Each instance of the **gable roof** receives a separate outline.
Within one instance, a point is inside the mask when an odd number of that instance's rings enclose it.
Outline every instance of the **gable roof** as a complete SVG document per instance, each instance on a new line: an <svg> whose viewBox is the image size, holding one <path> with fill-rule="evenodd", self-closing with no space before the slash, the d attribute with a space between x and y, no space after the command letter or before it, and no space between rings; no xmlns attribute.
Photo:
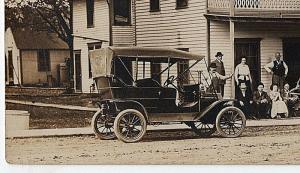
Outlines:
<svg viewBox="0 0 300 173"><path fill-rule="evenodd" d="M12 31L14 39L18 49L29 49L33 50L34 49L69 49L68 45L62 40L54 33L50 33L46 31L34 31L28 28L24 28L20 29L15 29Z"/></svg>

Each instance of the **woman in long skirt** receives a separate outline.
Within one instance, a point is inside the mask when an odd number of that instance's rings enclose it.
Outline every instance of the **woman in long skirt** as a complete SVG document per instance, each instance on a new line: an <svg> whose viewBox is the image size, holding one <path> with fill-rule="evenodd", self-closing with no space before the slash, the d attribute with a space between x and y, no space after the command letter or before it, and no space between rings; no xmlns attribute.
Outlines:
<svg viewBox="0 0 300 173"><path fill-rule="evenodd" d="M288 111L287 107L280 94L278 91L278 86L276 85L272 85L271 88L270 97L272 101L271 118L280 118L280 115L284 115L284 117L288 117Z"/></svg>

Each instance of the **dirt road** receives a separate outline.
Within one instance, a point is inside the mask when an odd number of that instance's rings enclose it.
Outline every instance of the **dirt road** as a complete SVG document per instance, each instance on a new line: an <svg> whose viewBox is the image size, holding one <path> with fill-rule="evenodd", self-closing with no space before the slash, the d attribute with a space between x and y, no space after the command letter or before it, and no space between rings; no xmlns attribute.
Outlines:
<svg viewBox="0 0 300 173"><path fill-rule="evenodd" d="M288 127L279 127L249 128L243 133L242 137L233 139L221 138L216 135L211 138L204 139L196 136L190 131L177 131L149 132L144 138L144 140L138 143L130 144L123 143L117 140L103 141L91 136L63 137L40 138L10 139L6 139L6 158L8 162L19 164L300 164L300 126L290 126Z"/></svg>

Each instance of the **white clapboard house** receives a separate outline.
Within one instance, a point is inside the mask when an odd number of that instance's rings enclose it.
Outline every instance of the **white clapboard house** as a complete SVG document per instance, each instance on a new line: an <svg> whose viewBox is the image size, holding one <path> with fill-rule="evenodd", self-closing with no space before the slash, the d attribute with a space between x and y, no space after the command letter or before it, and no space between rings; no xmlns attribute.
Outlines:
<svg viewBox="0 0 300 173"><path fill-rule="evenodd" d="M211 61L215 59L215 54L220 51L224 54L224 62L227 75L232 73L235 66L239 63L242 56L246 56L255 82L262 81L268 89L271 83L271 75L266 72L263 67L265 64L273 60L275 52L280 52L287 63L289 67L288 81L292 86L300 75L300 52L300 1L296 0L121 0L111 0L112 10L109 14L109 7L106 0L74 0L73 14L74 16L74 31L75 39L74 43L75 57L75 75L75 87L77 91L88 92L92 83L89 72L88 57L88 50L108 46L109 41L114 46L165 47L179 49L205 55L207 61ZM234 80L227 82L225 86L225 97L234 96ZM181 69L176 66L173 70ZM112 28L109 27L111 22Z"/></svg>

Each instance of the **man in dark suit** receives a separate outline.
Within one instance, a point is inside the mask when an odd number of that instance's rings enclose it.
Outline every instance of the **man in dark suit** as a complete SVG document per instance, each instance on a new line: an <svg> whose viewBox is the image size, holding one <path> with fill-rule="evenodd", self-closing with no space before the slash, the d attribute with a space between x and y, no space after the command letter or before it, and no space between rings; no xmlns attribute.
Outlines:
<svg viewBox="0 0 300 173"><path fill-rule="evenodd" d="M261 118L267 118L271 107L271 100L267 93L264 90L263 92L264 86L264 84L263 83L259 83L257 89L258 90L254 92L253 97L253 104L256 118L260 119Z"/></svg>
<svg viewBox="0 0 300 173"><path fill-rule="evenodd" d="M248 118L255 118L253 117L252 116L251 106L252 100L252 96L250 91L249 93L249 87L248 89L246 85L243 81L242 83L240 83L239 89L237 93L236 98L239 102L242 110L244 113L247 119Z"/></svg>
<svg viewBox="0 0 300 173"><path fill-rule="evenodd" d="M224 65L222 60L223 56L224 55L220 52L217 52L216 56L215 54L216 60L212 61L211 64L215 63L216 65L216 73L217 71L220 75L225 76L225 70ZM221 91L221 95L224 96L224 86L226 82L226 80L219 79L218 83L220 86Z"/></svg>

